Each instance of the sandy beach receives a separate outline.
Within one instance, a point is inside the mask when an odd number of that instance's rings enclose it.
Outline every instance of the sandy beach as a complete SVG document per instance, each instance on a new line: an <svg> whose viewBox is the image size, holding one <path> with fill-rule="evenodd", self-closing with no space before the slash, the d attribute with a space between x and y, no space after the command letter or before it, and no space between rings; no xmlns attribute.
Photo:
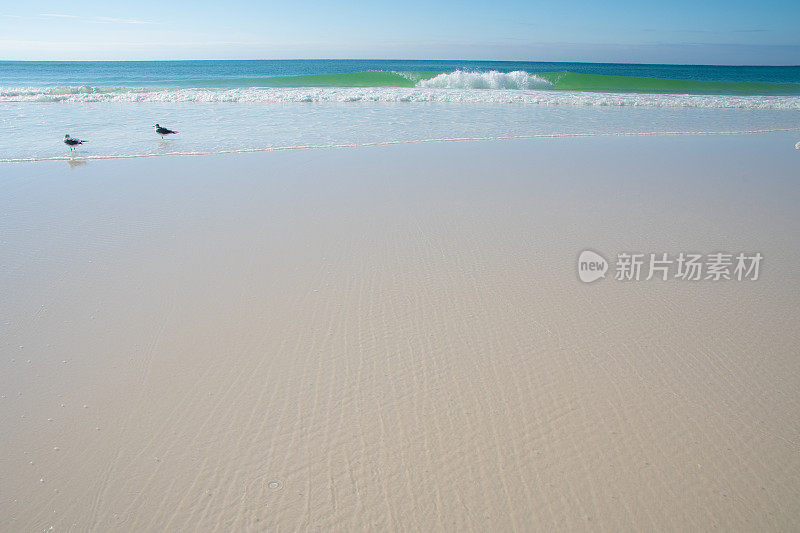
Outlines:
<svg viewBox="0 0 800 533"><path fill-rule="evenodd" d="M360 148L297 150L230 155L0 165L0 531L192 531L397 530L401 531L662 530L790 531L800 529L800 210L798 132L751 135L661 135L407 144ZM619 252L760 252L765 258L757 281L616 281L612 273L590 285L577 279L577 256L587 248L611 258Z"/></svg>

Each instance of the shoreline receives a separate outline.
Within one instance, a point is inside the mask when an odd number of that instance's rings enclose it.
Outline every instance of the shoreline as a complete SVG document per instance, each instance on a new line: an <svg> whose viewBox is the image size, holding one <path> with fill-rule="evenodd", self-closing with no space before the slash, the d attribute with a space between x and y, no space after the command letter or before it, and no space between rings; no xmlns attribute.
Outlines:
<svg viewBox="0 0 800 533"><path fill-rule="evenodd" d="M348 144L284 146L259 148L247 148L215 151L174 153L95 156L70 155L42 158L16 158L0 160L0 164L9 163L80 162L175 157L190 157L260 153L306 150L331 150L436 143L490 142L545 139L611 137L703 136L756 135L777 133L800 132L800 126L793 128L779 128L732 131L675 131L583 133L538 134L489 137L470 137L421 139L369 142Z"/></svg>

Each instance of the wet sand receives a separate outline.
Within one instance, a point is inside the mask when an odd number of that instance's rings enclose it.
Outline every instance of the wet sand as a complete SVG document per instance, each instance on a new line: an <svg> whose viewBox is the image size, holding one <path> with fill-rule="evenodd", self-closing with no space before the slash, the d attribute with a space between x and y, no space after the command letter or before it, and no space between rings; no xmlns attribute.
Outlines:
<svg viewBox="0 0 800 533"><path fill-rule="evenodd" d="M2 165L0 174L0 531L64 530L449 530L796 530L800 525L800 249L800 154L795 133L767 135L611 137L427 144L217 156ZM588 247L612 259L619 252L759 252L765 256L758 281L617 281L579 282L576 256Z"/></svg>

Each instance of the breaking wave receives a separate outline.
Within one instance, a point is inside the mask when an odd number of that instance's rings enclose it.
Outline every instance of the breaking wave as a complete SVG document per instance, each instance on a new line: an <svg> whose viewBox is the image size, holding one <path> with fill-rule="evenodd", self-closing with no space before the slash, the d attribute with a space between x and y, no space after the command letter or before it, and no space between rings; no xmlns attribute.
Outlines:
<svg viewBox="0 0 800 533"><path fill-rule="evenodd" d="M524 71L516 71L505 73L496 71L482 72L476 72L457 70L450 73L442 73L432 78L420 80L417 84L418 87L455 89L509 89L526 90L554 88L554 83L536 74L530 74Z"/></svg>

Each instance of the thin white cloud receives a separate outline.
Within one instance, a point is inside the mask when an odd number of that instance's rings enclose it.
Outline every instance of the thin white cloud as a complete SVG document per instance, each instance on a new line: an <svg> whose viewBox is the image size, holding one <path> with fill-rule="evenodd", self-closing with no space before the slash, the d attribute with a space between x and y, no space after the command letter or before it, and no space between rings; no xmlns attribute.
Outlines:
<svg viewBox="0 0 800 533"><path fill-rule="evenodd" d="M51 41L29 40L12 40L0 39L0 51L4 48L11 49L24 49L28 48L37 49L51 49L55 50L67 48L74 49L96 50L98 43L93 41ZM125 49L171 47L200 47L234 45L238 46L245 45L249 45L250 43L234 41L218 41L154 42L130 41L111 41L102 43L109 48Z"/></svg>
<svg viewBox="0 0 800 533"><path fill-rule="evenodd" d="M98 16L92 17L84 17L68 14L47 13L43 13L38 16L46 18L56 18L63 19L78 20L89 23L98 24L133 24L138 25L155 24L154 22L135 19L128 19L109 17Z"/></svg>
<svg viewBox="0 0 800 533"><path fill-rule="evenodd" d="M154 24L153 22L134 19L124 19L108 17L95 17L94 19L89 21L90 22L102 24L112 23L121 24Z"/></svg>
<svg viewBox="0 0 800 533"><path fill-rule="evenodd" d="M43 13L39 15L42 17L52 18L56 18L78 19L79 17L75 15L65 14Z"/></svg>

